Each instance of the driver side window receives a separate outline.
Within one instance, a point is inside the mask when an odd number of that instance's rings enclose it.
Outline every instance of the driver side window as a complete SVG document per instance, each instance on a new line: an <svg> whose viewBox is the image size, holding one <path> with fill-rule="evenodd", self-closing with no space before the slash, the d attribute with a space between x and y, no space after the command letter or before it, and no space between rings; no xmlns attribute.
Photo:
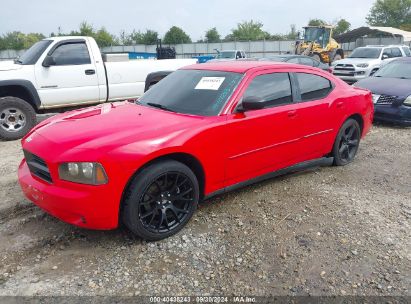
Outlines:
<svg viewBox="0 0 411 304"><path fill-rule="evenodd" d="M55 62L55 65L75 65L90 64L91 62L87 47L85 43L67 43L57 47L52 54L52 56Z"/></svg>
<svg viewBox="0 0 411 304"><path fill-rule="evenodd" d="M292 93L289 74L287 73L272 73L274 74L269 74L257 76L252 80L243 96L243 99L247 97L255 97L265 103L264 108L268 108L293 103Z"/></svg>

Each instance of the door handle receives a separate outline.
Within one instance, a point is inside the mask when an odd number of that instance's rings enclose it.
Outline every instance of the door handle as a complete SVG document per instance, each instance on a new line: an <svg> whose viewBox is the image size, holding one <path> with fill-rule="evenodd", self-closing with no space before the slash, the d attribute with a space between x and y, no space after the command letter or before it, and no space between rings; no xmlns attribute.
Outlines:
<svg viewBox="0 0 411 304"><path fill-rule="evenodd" d="M85 70L85 74L88 75L94 75L95 74L95 70L91 69L87 69L89 70Z"/></svg>
<svg viewBox="0 0 411 304"><path fill-rule="evenodd" d="M344 104L344 103L340 101L341 102L337 102L337 106L336 104L337 108L343 108Z"/></svg>
<svg viewBox="0 0 411 304"><path fill-rule="evenodd" d="M297 115L297 111L295 110L291 110L293 111L289 111L287 114L289 118L295 118Z"/></svg>

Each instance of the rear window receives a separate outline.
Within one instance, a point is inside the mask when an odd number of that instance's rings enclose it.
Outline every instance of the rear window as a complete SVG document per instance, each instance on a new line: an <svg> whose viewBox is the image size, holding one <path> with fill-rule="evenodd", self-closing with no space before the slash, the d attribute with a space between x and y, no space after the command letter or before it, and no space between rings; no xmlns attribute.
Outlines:
<svg viewBox="0 0 411 304"><path fill-rule="evenodd" d="M331 92L333 88L331 82L327 79L323 77L317 75L302 73L296 73L296 75L301 95L301 101L308 101L321 99L327 96Z"/></svg>
<svg viewBox="0 0 411 304"><path fill-rule="evenodd" d="M166 109L174 112L204 116L211 116L218 115L243 77L243 74L237 73L217 71L197 70L177 70L162 80L145 93L138 101L139 104Z"/></svg>
<svg viewBox="0 0 411 304"><path fill-rule="evenodd" d="M407 57L411 57L411 52L409 48L408 47L404 47L402 48L404 52Z"/></svg>

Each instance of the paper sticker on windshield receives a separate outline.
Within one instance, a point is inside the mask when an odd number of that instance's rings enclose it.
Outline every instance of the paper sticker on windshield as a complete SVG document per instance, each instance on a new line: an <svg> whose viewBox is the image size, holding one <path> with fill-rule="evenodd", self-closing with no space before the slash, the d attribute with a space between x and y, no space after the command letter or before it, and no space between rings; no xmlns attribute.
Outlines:
<svg viewBox="0 0 411 304"><path fill-rule="evenodd" d="M202 77L201 79L195 88L197 90L218 90L225 79L225 77Z"/></svg>

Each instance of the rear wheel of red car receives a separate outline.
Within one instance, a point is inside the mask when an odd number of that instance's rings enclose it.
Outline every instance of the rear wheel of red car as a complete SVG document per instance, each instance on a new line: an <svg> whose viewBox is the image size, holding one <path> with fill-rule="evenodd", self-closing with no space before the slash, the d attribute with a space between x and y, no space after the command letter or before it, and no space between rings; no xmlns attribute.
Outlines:
<svg viewBox="0 0 411 304"><path fill-rule="evenodd" d="M153 241L162 239L170 236L178 232L185 226L192 216L196 209L199 199L199 187L197 179L193 172L185 165L172 159L151 164L145 168L136 176L135 176L128 189L125 198L122 213L123 222L132 232L143 239Z"/></svg>
<svg viewBox="0 0 411 304"><path fill-rule="evenodd" d="M341 127L338 134L333 147L332 155L334 158L334 165L343 166L348 164L353 161L355 157L358 150L361 136L361 129L357 121L353 119L348 119Z"/></svg>

